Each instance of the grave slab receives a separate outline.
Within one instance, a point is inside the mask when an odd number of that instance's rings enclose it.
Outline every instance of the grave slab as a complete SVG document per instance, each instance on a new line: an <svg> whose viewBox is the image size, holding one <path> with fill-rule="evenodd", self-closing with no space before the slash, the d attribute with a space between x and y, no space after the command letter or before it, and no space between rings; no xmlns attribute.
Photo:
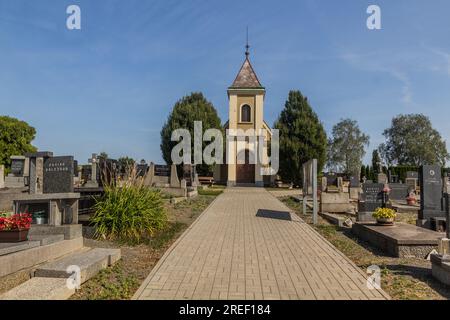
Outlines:
<svg viewBox="0 0 450 320"><path fill-rule="evenodd" d="M36 235L29 235L29 237L28 237L30 241L34 241L39 242L41 246L47 245L62 241L64 240L64 236L63 234L47 235L38 235L34 234Z"/></svg>
<svg viewBox="0 0 450 320"><path fill-rule="evenodd" d="M434 249L438 248L439 239L445 237L445 234L422 228L412 225L404 223L396 223L392 226L382 226L375 223L366 223L358 222L352 225L352 232L361 239L380 249L388 255L395 257L412 257L425 258Z"/></svg>
<svg viewBox="0 0 450 320"><path fill-rule="evenodd" d="M447 285L450 285L450 264L449 257L438 254L431 255L432 272L432 276L441 282Z"/></svg>
<svg viewBox="0 0 450 320"><path fill-rule="evenodd" d="M39 277L62 278L68 278L71 274L66 272L68 267L74 265L79 266L81 270L81 283L83 283L91 278L101 270L111 265L112 265L120 259L120 249L110 249L97 248L87 251L82 251L46 264L38 268L35 273L35 276Z"/></svg>
<svg viewBox="0 0 450 320"><path fill-rule="evenodd" d="M82 237L82 224L70 224L68 225L53 226L45 225L32 225L31 230L30 228L29 236L35 236L42 235L40 236L59 235L63 235L65 240L80 238Z"/></svg>
<svg viewBox="0 0 450 320"><path fill-rule="evenodd" d="M0 300L66 300L75 293L75 289L69 289L66 284L66 279L56 278L44 278L36 277L31 279L9 291L0 296Z"/></svg>
<svg viewBox="0 0 450 320"><path fill-rule="evenodd" d="M320 212L341 213L345 213L350 211L354 208L350 203L349 193L345 193L341 192L337 193L322 192L320 200Z"/></svg>
<svg viewBox="0 0 450 320"><path fill-rule="evenodd" d="M83 246L83 238L80 237L75 239L58 242L43 246L39 246L26 250L24 250L1 256L0 257L0 277L25 269L50 261L71 253L82 248Z"/></svg>
<svg viewBox="0 0 450 320"><path fill-rule="evenodd" d="M25 242L13 243L0 243L0 256L9 254L29 249L40 246L40 241L23 241Z"/></svg>

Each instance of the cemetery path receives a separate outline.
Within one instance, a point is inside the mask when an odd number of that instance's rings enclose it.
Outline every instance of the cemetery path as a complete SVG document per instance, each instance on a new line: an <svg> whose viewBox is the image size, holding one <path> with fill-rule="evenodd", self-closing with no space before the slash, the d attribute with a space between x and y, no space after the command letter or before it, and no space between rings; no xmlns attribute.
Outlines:
<svg viewBox="0 0 450 320"><path fill-rule="evenodd" d="M161 259L135 294L133 299L312 299L389 299L388 295L381 290L368 290L366 282L366 275L352 262L276 198L263 188L229 188L219 196L212 203L172 246Z"/></svg>

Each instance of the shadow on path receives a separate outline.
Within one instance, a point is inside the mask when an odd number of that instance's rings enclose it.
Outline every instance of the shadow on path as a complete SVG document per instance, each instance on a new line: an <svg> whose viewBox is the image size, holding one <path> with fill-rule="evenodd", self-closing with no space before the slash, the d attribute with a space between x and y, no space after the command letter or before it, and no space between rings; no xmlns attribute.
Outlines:
<svg viewBox="0 0 450 320"><path fill-rule="evenodd" d="M292 221L291 214L290 212L285 211L281 211L262 209L258 209L256 216L258 217L274 219L290 221Z"/></svg>

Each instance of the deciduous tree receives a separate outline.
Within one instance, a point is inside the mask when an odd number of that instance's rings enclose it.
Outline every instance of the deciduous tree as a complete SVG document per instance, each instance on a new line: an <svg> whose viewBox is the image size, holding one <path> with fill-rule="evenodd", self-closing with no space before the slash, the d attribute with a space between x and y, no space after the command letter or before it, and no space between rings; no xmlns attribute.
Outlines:
<svg viewBox="0 0 450 320"><path fill-rule="evenodd" d="M365 149L369 144L369 136L362 132L359 127L357 121L349 119L343 119L332 128L332 136L329 140L328 145L328 166L335 169L336 171L344 173L348 175L359 175L362 163L362 160L365 154Z"/></svg>
<svg viewBox="0 0 450 320"><path fill-rule="evenodd" d="M11 117L5 116L0 116L0 164L4 164L8 169L11 164L10 156L15 155L22 155L27 152L35 152L37 149L31 143L34 139L37 131L27 123Z"/></svg>
<svg viewBox="0 0 450 320"><path fill-rule="evenodd" d="M390 128L386 129L383 134L386 138L386 142L380 145L379 149L382 156L389 165L404 165L419 166L429 164L439 164L444 166L446 162L450 157L447 151L446 144L437 130L433 128L432 124L429 118L422 114L410 114L406 115L400 115L393 118Z"/></svg>

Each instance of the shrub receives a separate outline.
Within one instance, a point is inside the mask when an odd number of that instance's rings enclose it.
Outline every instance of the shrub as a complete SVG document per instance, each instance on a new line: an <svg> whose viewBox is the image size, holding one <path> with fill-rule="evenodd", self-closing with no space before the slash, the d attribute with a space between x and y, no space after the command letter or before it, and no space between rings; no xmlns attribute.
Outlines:
<svg viewBox="0 0 450 320"><path fill-rule="evenodd" d="M167 221L167 216L163 204L162 194L159 190L151 189L143 185L143 179L136 176L135 169L126 181L121 181L104 186L104 195L96 200L94 216L91 218L91 222L96 228L95 235L99 237L130 242L139 242L145 237L151 236L158 230L162 229L165 225Z"/></svg>

